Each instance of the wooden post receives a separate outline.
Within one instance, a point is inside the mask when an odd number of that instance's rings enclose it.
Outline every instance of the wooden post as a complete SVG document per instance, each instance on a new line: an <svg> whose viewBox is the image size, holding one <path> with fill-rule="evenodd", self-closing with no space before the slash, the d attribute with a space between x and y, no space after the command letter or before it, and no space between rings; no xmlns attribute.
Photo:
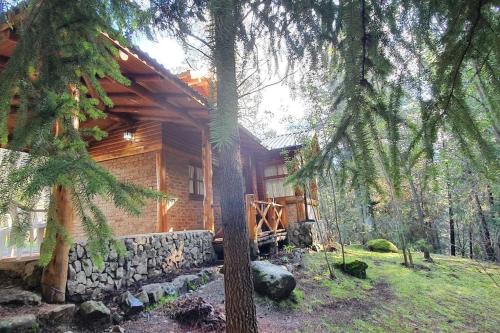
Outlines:
<svg viewBox="0 0 500 333"><path fill-rule="evenodd" d="M246 194L245 197L245 204L247 224L249 235L250 253L252 260L259 256L258 239L257 234L256 215L256 211L252 204L255 200L255 194Z"/></svg>
<svg viewBox="0 0 500 333"><path fill-rule="evenodd" d="M42 295L45 301L49 303L61 303L65 302L65 298L67 279L69 254L70 246L61 232L56 231L56 243L52 258L48 265L44 268L41 281ZM52 198L53 202L49 213L55 221L67 235L72 235L74 228L74 210L73 203L69 189L61 186L57 186L52 189ZM54 135L59 136L62 129L60 121L56 121L54 128ZM74 99L79 101L79 91L73 85L70 89ZM79 129L79 120L76 111L72 121L72 125L75 129Z"/></svg>
<svg viewBox="0 0 500 333"><path fill-rule="evenodd" d="M166 193L167 188L166 187L166 146L162 143L162 149L156 153L156 166L157 186L157 190L161 192ZM167 204L166 199L158 200L157 207L157 232L168 232L167 211Z"/></svg>
<svg viewBox="0 0 500 333"><path fill-rule="evenodd" d="M203 209L204 229L214 232L214 222L213 199L213 187L212 152L211 145L209 139L209 130L205 128L202 132L202 164L203 174L204 194Z"/></svg>
<svg viewBox="0 0 500 333"><path fill-rule="evenodd" d="M250 156L249 159L250 166L250 170L252 181L252 191L254 195L254 199L257 200L259 200L257 184L257 174L255 162L255 158L254 156Z"/></svg>

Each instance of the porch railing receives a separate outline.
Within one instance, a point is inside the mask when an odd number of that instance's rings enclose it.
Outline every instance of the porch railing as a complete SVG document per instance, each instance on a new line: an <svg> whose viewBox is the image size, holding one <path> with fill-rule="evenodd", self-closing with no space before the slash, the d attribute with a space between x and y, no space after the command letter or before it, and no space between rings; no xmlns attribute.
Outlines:
<svg viewBox="0 0 500 333"><path fill-rule="evenodd" d="M250 239L261 244L276 242L286 238L287 219L285 206L278 204L273 201L263 201L255 200L254 194L246 194L245 199L246 203L247 221Z"/></svg>
<svg viewBox="0 0 500 333"><path fill-rule="evenodd" d="M10 217L7 218L4 226L0 225L0 260L10 259L11 260L21 259L25 257L34 257L39 256L41 243L45 234L46 222L45 213L41 212L32 213L31 220L32 222L31 227L27 233L24 242L21 246L14 246L11 241L11 235L13 227Z"/></svg>

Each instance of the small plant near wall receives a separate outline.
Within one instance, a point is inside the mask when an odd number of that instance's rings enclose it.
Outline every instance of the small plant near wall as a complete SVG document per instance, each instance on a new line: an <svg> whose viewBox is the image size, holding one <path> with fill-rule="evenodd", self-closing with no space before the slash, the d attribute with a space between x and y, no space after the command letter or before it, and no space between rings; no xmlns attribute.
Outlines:
<svg viewBox="0 0 500 333"><path fill-rule="evenodd" d="M284 249L285 253L289 254L293 253L293 252L296 248L296 246L292 244L288 244L284 246Z"/></svg>

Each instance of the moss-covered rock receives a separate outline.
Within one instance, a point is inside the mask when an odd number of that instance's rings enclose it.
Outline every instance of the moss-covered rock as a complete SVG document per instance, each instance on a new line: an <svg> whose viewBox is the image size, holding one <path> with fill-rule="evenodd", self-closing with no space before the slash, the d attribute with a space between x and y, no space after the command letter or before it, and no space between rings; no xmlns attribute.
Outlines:
<svg viewBox="0 0 500 333"><path fill-rule="evenodd" d="M345 268L341 263L337 263L336 262L335 267L341 270L345 273L350 275L361 279L365 279L366 277L366 270L368 266L365 262L358 260L356 260L345 264Z"/></svg>
<svg viewBox="0 0 500 333"><path fill-rule="evenodd" d="M391 242L385 239L376 239L368 241L367 246L370 251L377 252L386 252L384 253L391 252L396 253L398 252L398 248Z"/></svg>

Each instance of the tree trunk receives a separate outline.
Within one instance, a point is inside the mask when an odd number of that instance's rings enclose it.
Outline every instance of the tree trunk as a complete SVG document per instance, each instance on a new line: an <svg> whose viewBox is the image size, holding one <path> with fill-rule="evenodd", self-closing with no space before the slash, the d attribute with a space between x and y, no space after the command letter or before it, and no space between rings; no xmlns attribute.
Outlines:
<svg viewBox="0 0 500 333"><path fill-rule="evenodd" d="M56 243L52 258L48 265L44 268L41 281L42 289L42 295L45 301L49 303L61 303L65 302L65 296L67 279L69 252L70 246L61 232L71 235L74 224L74 214L71 196L68 190L59 186L53 189L53 193L52 197L54 209L49 211L58 226L56 233Z"/></svg>
<svg viewBox="0 0 500 333"><path fill-rule="evenodd" d="M473 259L473 243L472 230L472 226L473 225L469 224L468 235L469 233L469 258L472 259Z"/></svg>
<svg viewBox="0 0 500 333"><path fill-rule="evenodd" d="M424 233L427 238L427 242L431 243L430 239L428 239L428 233L426 230L424 215L421 204L420 203L421 201L411 174L409 169L407 167L407 174L410 187L412 196L411 196L413 204L417 212L417 216L419 225L423 228L424 228Z"/></svg>
<svg viewBox="0 0 500 333"><path fill-rule="evenodd" d="M488 226L486 220L478 195L476 191L474 191L474 199L477 207L478 213L480 220L482 229L483 241L486 254L486 259L489 260L494 261L495 259L495 254L494 249L492 245L491 239Z"/></svg>
<svg viewBox="0 0 500 333"><path fill-rule="evenodd" d="M345 272L346 267L344 243L341 230L340 231L339 220L340 219L337 207L337 203L335 185L334 181L330 172L331 171L328 172L330 183L330 185L332 193L333 202L334 214L334 218L335 224L339 239L339 242L341 246L342 262L342 267Z"/></svg>
<svg viewBox="0 0 500 333"><path fill-rule="evenodd" d="M453 213L452 202L450 187L450 184L448 180L447 182L447 193L448 203L449 223L450 245L450 254L453 256L457 255L456 254L456 250L455 231L455 226Z"/></svg>
<svg viewBox="0 0 500 333"><path fill-rule="evenodd" d="M243 179L239 146L238 115L238 98L236 76L235 51L236 29L236 12L238 5L234 0L221 0L213 3L210 8L212 17L214 21L214 36L215 42L214 57L217 79L217 117L221 117L232 132L231 141L221 146L220 156L221 174L223 180L221 186L221 197L222 219L224 230L224 276L226 319L226 329L228 333L250 333L257 332L256 313L254 302L253 287L250 262L249 240L244 208L244 196Z"/></svg>

